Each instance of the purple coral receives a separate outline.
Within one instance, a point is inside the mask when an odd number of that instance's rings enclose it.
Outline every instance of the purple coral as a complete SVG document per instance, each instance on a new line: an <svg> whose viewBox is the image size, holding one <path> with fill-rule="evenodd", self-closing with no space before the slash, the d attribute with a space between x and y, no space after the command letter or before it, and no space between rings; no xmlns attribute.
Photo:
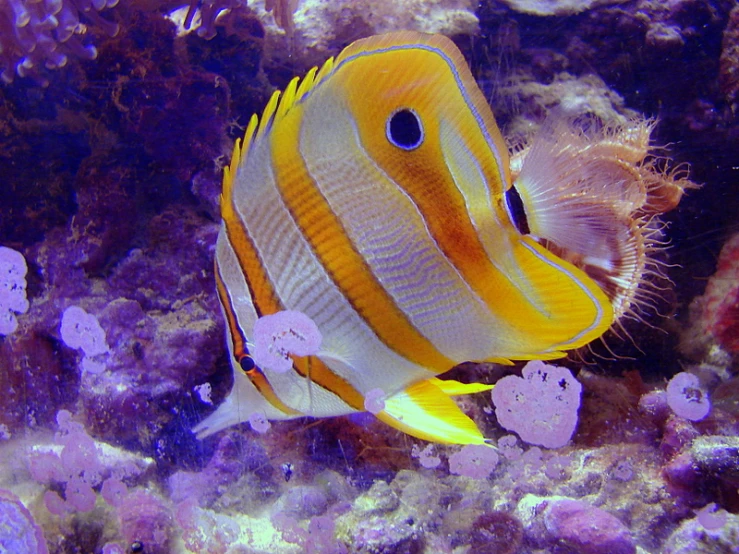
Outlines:
<svg viewBox="0 0 739 554"><path fill-rule="evenodd" d="M460 451L453 454L449 457L450 473L461 475L475 479L486 479L498 464L499 458L495 451L490 446L484 445L465 445Z"/></svg>
<svg viewBox="0 0 739 554"><path fill-rule="evenodd" d="M364 406L367 411L373 414L377 414L385 409L385 401L386 393L380 388L375 388L367 392L365 396Z"/></svg>
<svg viewBox="0 0 739 554"><path fill-rule="evenodd" d="M64 486L64 500L55 491L47 491L44 496L45 505L50 512L60 516L76 511L87 512L94 508L97 496L92 488L100 484L104 467L99 457L99 451L93 439L86 433L80 424L71 420L71 413L61 409L57 416L59 431L56 436L57 442L63 446L60 453L50 452L37 452L28 457L30 475L39 483L59 482Z"/></svg>
<svg viewBox="0 0 739 554"><path fill-rule="evenodd" d="M106 342L105 331L103 330L95 316L76 306L70 306L64 311L61 322L60 331L61 337L65 344L71 348L78 349L82 349L85 355L90 356L94 356L108 352L109 348Z"/></svg>
<svg viewBox="0 0 739 554"><path fill-rule="evenodd" d="M322 336L315 323L306 315L301 312L290 310L286 310L259 318L254 325L254 337L255 345L253 354L255 362L262 367L278 372L288 371L292 366L290 355L305 356L317 353L322 340Z"/></svg>
<svg viewBox="0 0 739 554"><path fill-rule="evenodd" d="M25 77L35 73L42 66L48 69L63 67L67 64L70 55L82 59L91 60L96 58L97 50L92 44L85 45L82 39L86 33L86 26L82 24L83 19L113 37L118 31L118 25L103 18L99 13L103 9L115 6L119 0L0 0L0 79L6 83L12 82L15 76Z"/></svg>
<svg viewBox="0 0 739 554"><path fill-rule="evenodd" d="M95 316L76 306L70 306L64 312L61 320L60 333L65 344L71 348L81 349L85 355L81 363L82 369L89 373L99 373L105 369L105 365L100 356L107 354L110 350L106 340L106 334Z"/></svg>
<svg viewBox="0 0 739 554"><path fill-rule="evenodd" d="M262 412L252 412L249 417L249 422L252 428L255 431L259 433L266 433L271 427L271 425L265 414Z"/></svg>
<svg viewBox="0 0 739 554"><path fill-rule="evenodd" d="M711 502L696 512L698 522L703 526L703 528L710 531L720 529L726 524L727 518L727 512L724 510L718 510L717 506L715 502Z"/></svg>
<svg viewBox="0 0 739 554"><path fill-rule="evenodd" d="M441 458L434 455L434 445L430 444L421 450L417 445L413 445L411 455L414 458L418 458L420 463L424 468L431 469L438 467L441 462Z"/></svg>

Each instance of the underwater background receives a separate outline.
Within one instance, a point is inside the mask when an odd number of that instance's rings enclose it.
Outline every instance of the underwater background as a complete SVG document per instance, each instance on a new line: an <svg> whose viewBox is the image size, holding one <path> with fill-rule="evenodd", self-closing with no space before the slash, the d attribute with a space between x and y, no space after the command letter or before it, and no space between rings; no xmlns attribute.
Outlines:
<svg viewBox="0 0 739 554"><path fill-rule="evenodd" d="M0 553L453 553L739 553L739 119L739 5L733 0L486 0L328 0L160 2L153 0L0 0L0 515ZM464 398L460 406L499 447L493 454L420 441L381 424L372 414L234 426L200 442L190 430L227 396L233 381L213 273L222 173L252 114L261 112L272 93L361 37L401 29L446 34L461 48L512 149L528 138L556 108L619 126L640 116L656 119L653 154L694 181L677 208L665 214L659 265L670 282L655 277L651 301L602 340L555 363L569 368L582 386L576 431L565 447L542 448L500 426L488 392ZM464 364L449 373L455 380L491 383L523 371L522 365ZM677 388L692 395L687 412L673 401Z"/></svg>

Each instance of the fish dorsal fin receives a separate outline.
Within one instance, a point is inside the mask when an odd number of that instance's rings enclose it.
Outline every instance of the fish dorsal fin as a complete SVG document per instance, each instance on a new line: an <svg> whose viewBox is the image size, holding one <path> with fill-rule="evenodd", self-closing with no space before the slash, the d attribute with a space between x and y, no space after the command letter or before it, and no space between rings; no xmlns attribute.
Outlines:
<svg viewBox="0 0 739 554"><path fill-rule="evenodd" d="M264 109L260 118L257 114L252 114L242 140L237 139L235 143L230 164L224 170L222 197L228 198L232 195L233 180L240 166L256 143L263 137L268 134L273 125L285 117L295 105L303 101L309 93L324 80L331 72L334 66L334 57L327 60L320 69L314 67L308 71L302 80L298 77L293 78L283 92L275 91Z"/></svg>
<svg viewBox="0 0 739 554"><path fill-rule="evenodd" d="M235 174L239 166L248 155L252 147L270 132L271 128L281 120L297 105L302 102L311 91L325 80L334 67L334 57L327 60L320 69L313 66L302 79L294 77L283 91L275 91L270 98L260 117L256 113L252 115L242 140L236 140L230 165L225 169L224 182L224 196L227 188L231 185L230 181Z"/></svg>

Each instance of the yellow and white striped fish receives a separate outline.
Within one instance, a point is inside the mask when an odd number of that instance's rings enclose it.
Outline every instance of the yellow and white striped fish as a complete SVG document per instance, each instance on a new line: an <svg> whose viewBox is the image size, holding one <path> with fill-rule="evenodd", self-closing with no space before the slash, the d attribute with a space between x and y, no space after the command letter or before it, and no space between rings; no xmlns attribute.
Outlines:
<svg viewBox="0 0 739 554"><path fill-rule="evenodd" d="M614 314L606 296L585 273L554 255L521 232L505 198L511 183L507 150L492 113L458 49L446 37L398 31L355 42L321 68L291 82L283 93L274 93L261 118L253 117L225 175L221 205L223 222L216 248L216 282L229 333L229 349L235 373L233 389L220 408L193 429L201 438L260 414L275 421L303 416L325 417L364 411L367 393L381 388L386 400L377 418L416 437L441 443L482 444L485 437L450 397L491 388L434 378L461 362L554 359L599 337L610 325ZM255 366L250 354L256 319L288 309L304 313L316 324L323 338L318 354L293 358L292 369L282 373Z"/></svg>

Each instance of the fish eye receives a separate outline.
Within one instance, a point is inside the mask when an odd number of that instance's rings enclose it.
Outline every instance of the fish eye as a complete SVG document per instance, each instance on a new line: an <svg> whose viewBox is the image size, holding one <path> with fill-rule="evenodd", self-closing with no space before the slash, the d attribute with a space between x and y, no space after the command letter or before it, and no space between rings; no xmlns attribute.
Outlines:
<svg viewBox="0 0 739 554"><path fill-rule="evenodd" d="M401 108L393 113L388 119L386 127L386 134L389 141L394 145L404 150L410 151L420 146L424 138L424 133L421 120L416 112L407 108Z"/></svg>

